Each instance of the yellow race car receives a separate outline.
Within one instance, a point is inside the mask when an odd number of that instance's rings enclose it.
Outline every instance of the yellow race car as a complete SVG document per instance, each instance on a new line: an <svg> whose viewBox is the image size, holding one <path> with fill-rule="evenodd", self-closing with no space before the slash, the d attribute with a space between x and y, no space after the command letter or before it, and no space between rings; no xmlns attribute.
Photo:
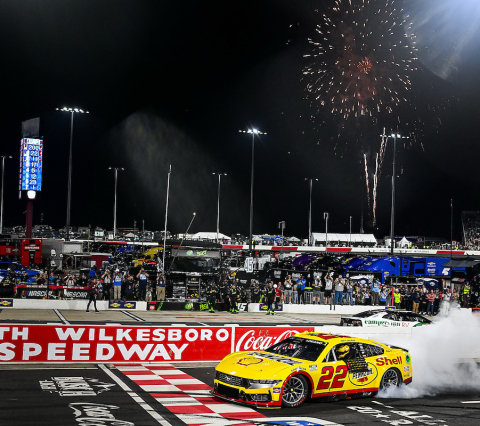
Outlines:
<svg viewBox="0 0 480 426"><path fill-rule="evenodd" d="M370 340L316 332L306 332L295 335L277 343L263 351L235 352L224 358L217 367L212 393L219 398L230 401L264 408L295 407L303 403L307 398L326 397L332 399L346 399L373 396L379 389L411 383L412 379L411 357L408 350L383 344Z"/></svg>

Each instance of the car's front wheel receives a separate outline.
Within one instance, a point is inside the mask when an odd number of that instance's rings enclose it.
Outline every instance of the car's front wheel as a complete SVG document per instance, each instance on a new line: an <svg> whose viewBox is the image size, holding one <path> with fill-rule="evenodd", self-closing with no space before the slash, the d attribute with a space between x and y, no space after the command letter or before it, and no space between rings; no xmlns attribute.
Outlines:
<svg viewBox="0 0 480 426"><path fill-rule="evenodd" d="M286 407L294 407L298 406L303 403L307 396L308 390L308 385L306 380L302 375L297 375L290 378L284 387L282 397L282 405Z"/></svg>
<svg viewBox="0 0 480 426"><path fill-rule="evenodd" d="M402 383L402 379L400 374L398 370L395 368L391 368L385 372L381 380L380 386L380 390L385 390L389 388L390 387L394 387L398 386Z"/></svg>

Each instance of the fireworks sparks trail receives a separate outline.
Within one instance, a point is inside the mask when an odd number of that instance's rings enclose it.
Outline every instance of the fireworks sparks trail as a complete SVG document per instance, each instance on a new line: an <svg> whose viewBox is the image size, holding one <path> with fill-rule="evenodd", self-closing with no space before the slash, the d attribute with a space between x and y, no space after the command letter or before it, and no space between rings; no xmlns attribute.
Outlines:
<svg viewBox="0 0 480 426"><path fill-rule="evenodd" d="M368 174L367 157L365 153L364 156L364 161L365 173L367 192L367 194L368 206L370 210L370 195L369 178Z"/></svg>
<svg viewBox="0 0 480 426"><path fill-rule="evenodd" d="M386 148L388 137L385 133L385 127L381 136L382 140L379 153L376 154L375 169L375 173L373 179L373 206L372 210L373 218L373 226L375 226L377 218L376 219L377 201L377 193L379 179L381 175L382 166Z"/></svg>

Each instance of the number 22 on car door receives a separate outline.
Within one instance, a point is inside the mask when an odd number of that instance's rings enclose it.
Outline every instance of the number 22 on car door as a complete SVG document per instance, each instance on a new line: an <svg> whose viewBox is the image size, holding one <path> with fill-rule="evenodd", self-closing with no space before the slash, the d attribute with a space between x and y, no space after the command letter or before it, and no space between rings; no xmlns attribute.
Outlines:
<svg viewBox="0 0 480 426"><path fill-rule="evenodd" d="M341 361L337 361L335 355L335 349L332 349L325 358L323 362L318 364L318 379L315 391L315 394L317 394L340 391L344 387L346 377L347 379L348 370L346 364Z"/></svg>

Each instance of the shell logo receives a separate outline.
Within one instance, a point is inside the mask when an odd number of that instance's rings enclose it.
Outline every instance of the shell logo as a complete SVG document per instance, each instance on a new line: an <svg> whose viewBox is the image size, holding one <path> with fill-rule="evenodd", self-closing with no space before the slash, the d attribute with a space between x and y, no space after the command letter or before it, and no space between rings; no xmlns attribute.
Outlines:
<svg viewBox="0 0 480 426"><path fill-rule="evenodd" d="M259 364L263 362L263 359L259 358L251 357L241 358L237 363L238 365L247 366Z"/></svg>

